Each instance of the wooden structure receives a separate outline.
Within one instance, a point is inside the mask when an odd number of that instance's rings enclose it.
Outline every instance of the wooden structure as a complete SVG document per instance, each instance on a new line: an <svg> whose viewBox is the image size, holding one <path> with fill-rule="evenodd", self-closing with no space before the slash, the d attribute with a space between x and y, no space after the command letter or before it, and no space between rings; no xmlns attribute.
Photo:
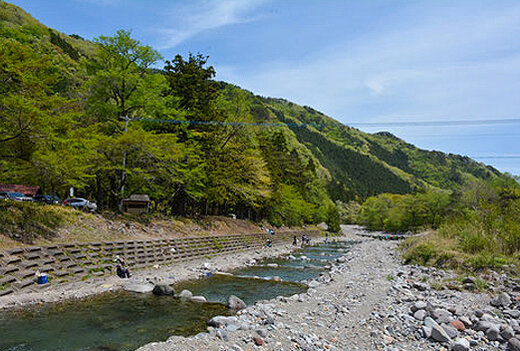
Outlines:
<svg viewBox="0 0 520 351"><path fill-rule="evenodd" d="M148 195L144 194L132 194L130 197L122 200L122 211L135 214L147 213L149 212L150 204L150 199Z"/></svg>

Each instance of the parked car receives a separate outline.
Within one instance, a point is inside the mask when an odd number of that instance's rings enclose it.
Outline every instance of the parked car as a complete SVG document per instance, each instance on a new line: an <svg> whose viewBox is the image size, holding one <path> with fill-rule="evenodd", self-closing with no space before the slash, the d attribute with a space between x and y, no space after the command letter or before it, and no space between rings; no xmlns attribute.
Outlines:
<svg viewBox="0 0 520 351"><path fill-rule="evenodd" d="M17 201L31 201L33 200L32 197L29 197L21 193L11 192L2 192L1 194L0 192L0 196L4 197L5 199Z"/></svg>
<svg viewBox="0 0 520 351"><path fill-rule="evenodd" d="M70 198L63 201L63 205L70 206L74 208L85 210L87 210L93 212L97 210L97 204L94 202L89 201L83 198Z"/></svg>
<svg viewBox="0 0 520 351"><path fill-rule="evenodd" d="M37 202L40 202L48 204L57 204L61 203L61 201L58 197L50 195L35 195L33 199Z"/></svg>

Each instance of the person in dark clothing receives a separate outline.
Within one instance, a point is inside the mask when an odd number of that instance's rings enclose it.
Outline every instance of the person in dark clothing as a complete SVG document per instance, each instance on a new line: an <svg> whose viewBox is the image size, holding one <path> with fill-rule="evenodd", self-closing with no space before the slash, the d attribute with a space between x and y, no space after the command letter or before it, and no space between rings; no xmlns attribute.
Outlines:
<svg viewBox="0 0 520 351"><path fill-rule="evenodd" d="M298 241L296 236L293 237L293 241L292 245L295 246L298 244Z"/></svg>
<svg viewBox="0 0 520 351"><path fill-rule="evenodd" d="M121 278L130 278L130 273L123 259L121 259L119 255L116 255L115 259L114 260L116 263L116 274Z"/></svg>

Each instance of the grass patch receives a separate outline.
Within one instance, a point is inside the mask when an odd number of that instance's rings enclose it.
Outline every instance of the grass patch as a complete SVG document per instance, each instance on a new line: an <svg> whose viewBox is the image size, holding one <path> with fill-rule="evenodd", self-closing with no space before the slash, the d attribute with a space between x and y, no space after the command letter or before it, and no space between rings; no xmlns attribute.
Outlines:
<svg viewBox="0 0 520 351"><path fill-rule="evenodd" d="M35 240L41 238L51 240L57 235L56 230L63 225L76 222L79 216L85 215L80 212L59 206L55 206L37 203L6 201L0 201L0 226L4 235L17 242L25 244L33 244Z"/></svg>
<svg viewBox="0 0 520 351"><path fill-rule="evenodd" d="M449 236L445 231L440 230L436 232L431 232L424 236L420 237L409 238L401 244L402 256L407 264L415 264L453 269L461 273L469 271L482 271L487 269L500 270L511 270L517 272L520 263L518 255L508 255L500 252L499 247L490 239L478 233L468 233L466 229L455 235L451 231Z"/></svg>

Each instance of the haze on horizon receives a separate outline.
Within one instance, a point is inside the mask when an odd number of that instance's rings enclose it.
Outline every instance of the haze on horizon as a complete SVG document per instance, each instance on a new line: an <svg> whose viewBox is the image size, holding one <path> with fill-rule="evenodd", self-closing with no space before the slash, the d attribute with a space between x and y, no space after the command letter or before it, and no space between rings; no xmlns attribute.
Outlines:
<svg viewBox="0 0 520 351"><path fill-rule="evenodd" d="M44 24L68 34L77 34L87 39L114 34L117 29L131 29L137 39L160 50L166 60L178 53L199 52L210 56L210 62L216 69L218 79L233 83L260 95L278 97L315 108L346 124L362 123L516 119L520 118L520 2L471 0L453 2L441 1L416 2L375 0L369 2L329 0L314 1L236 0L153 1L135 0L57 0L50 2L22 0L7 0L24 9ZM368 132L386 130L420 147L465 155L513 174L520 174L520 123L509 124L370 127L366 126L359 128Z"/></svg>

